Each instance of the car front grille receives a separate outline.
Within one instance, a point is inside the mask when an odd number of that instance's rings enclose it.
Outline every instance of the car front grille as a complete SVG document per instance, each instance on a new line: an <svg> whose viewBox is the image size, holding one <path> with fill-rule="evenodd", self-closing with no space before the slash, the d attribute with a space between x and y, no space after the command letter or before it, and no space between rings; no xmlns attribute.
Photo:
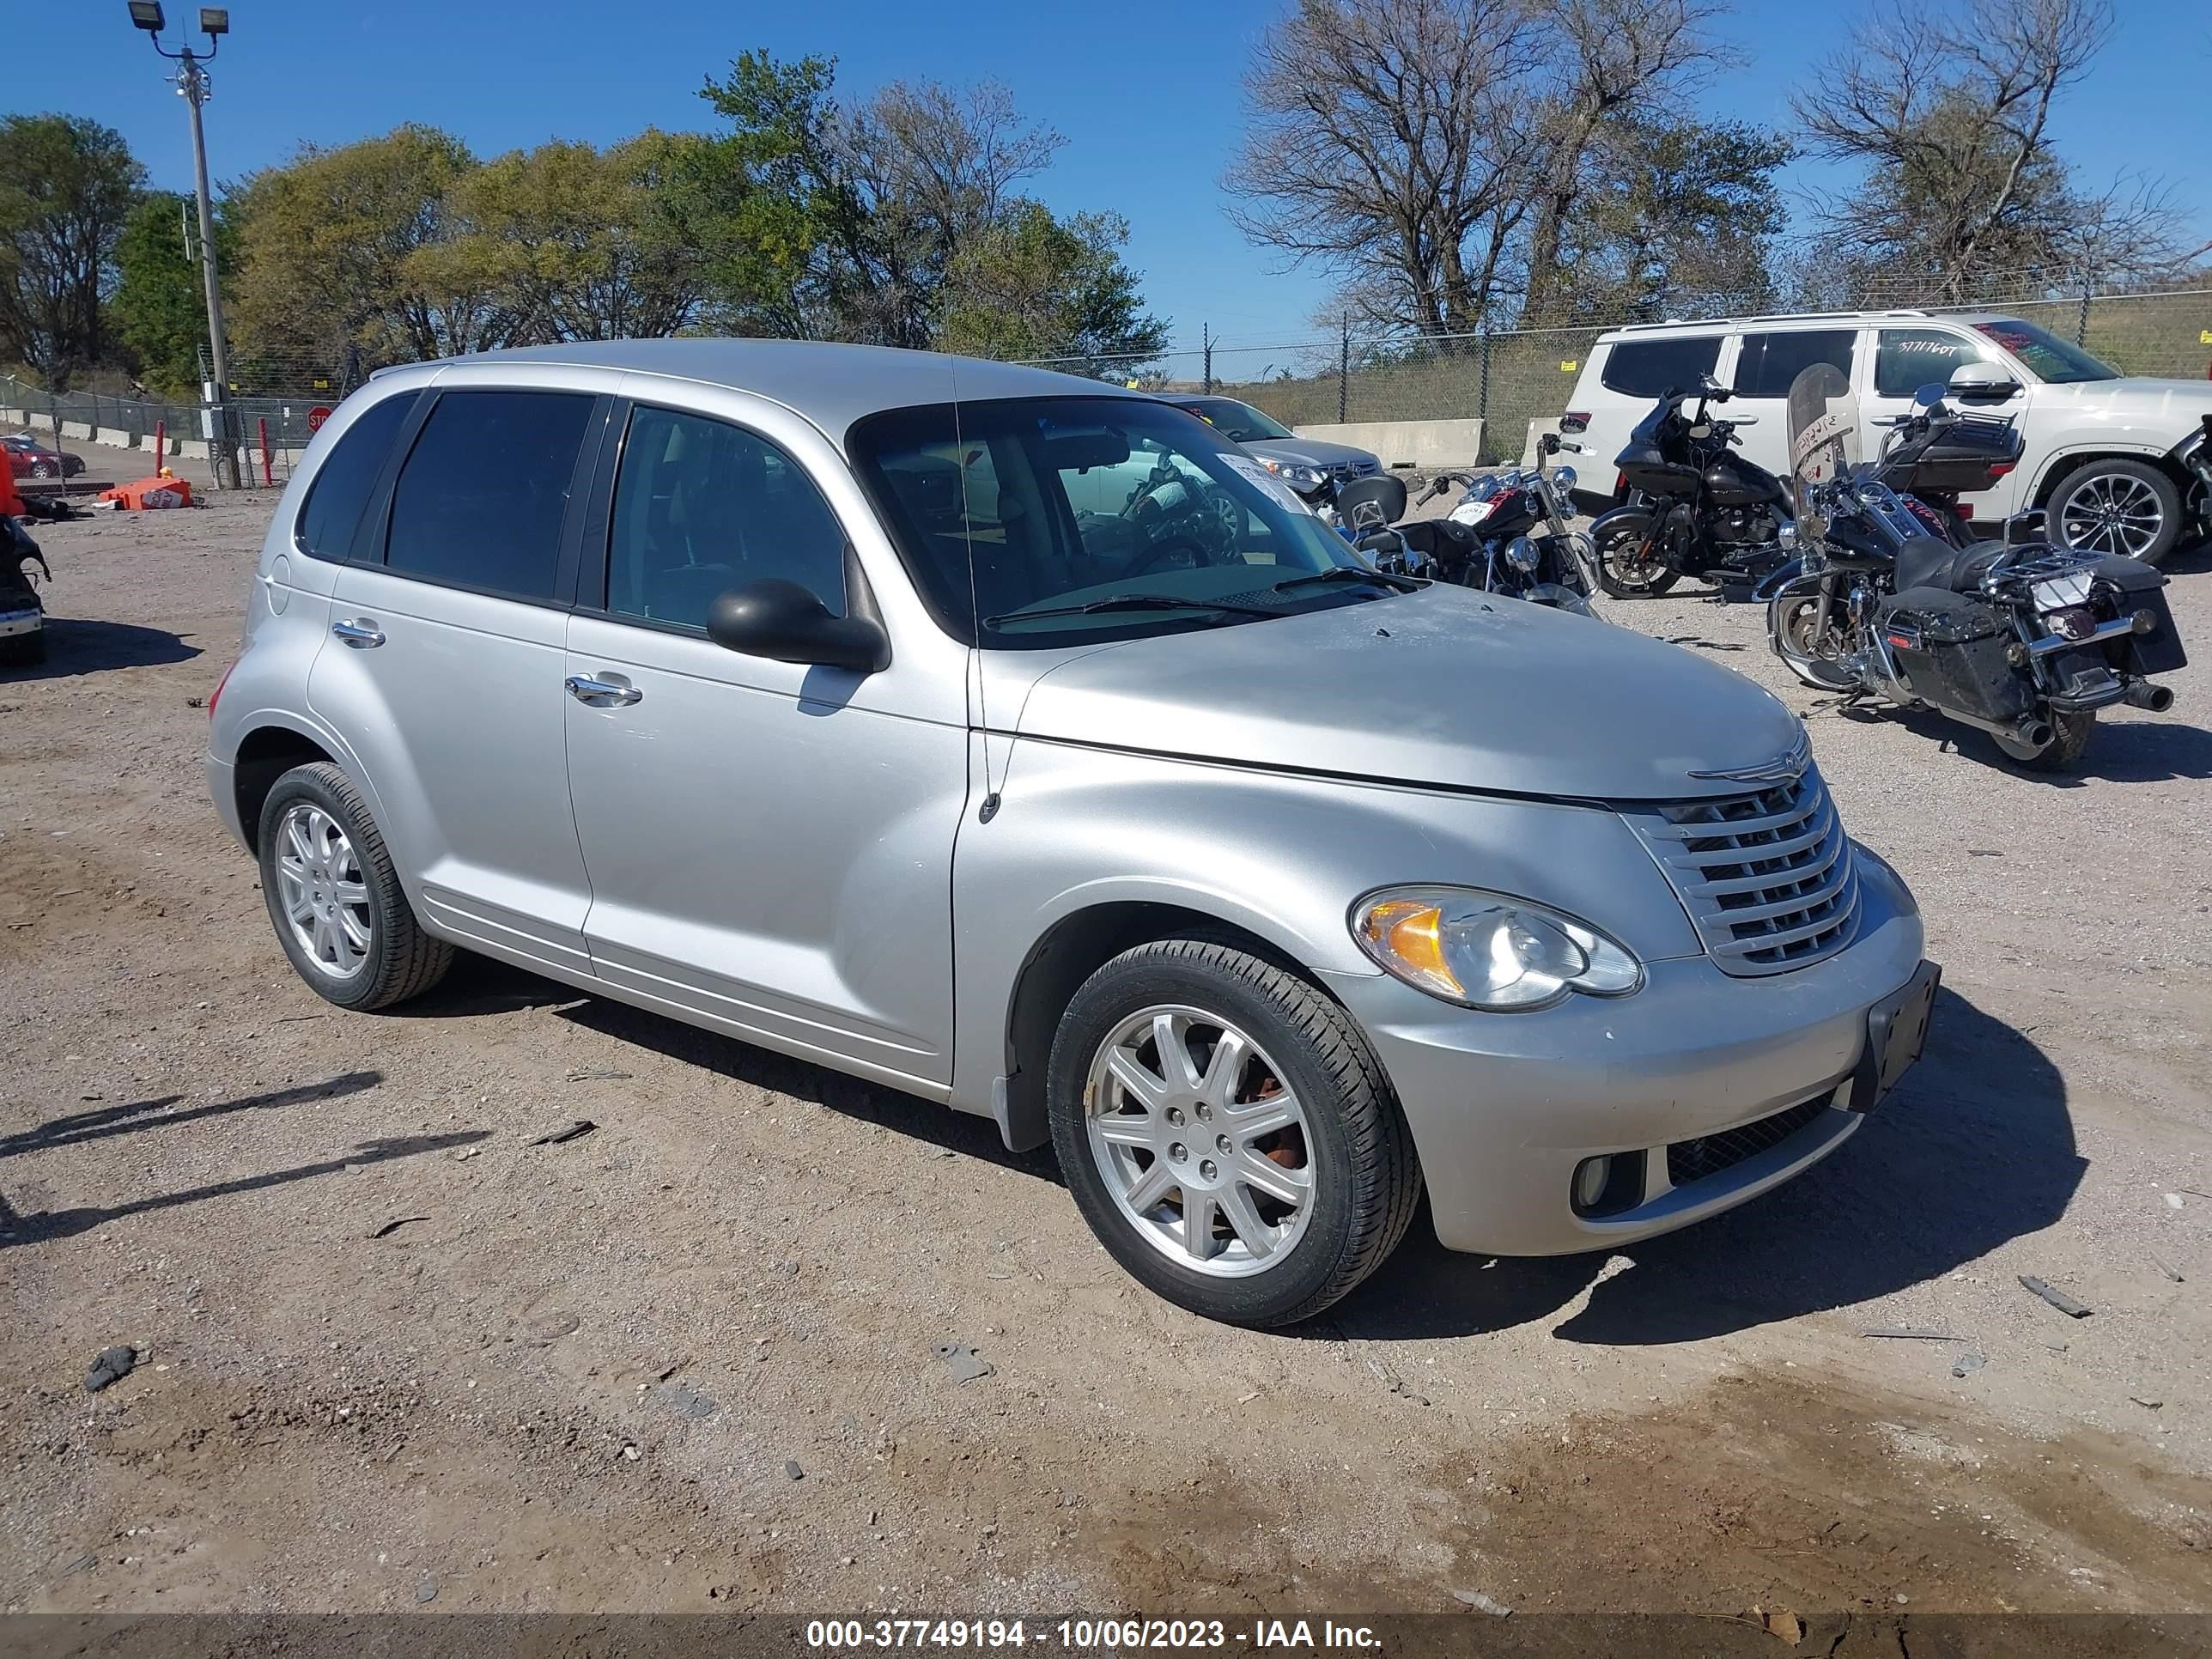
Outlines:
<svg viewBox="0 0 2212 1659"><path fill-rule="evenodd" d="M1373 460L1362 460L1354 462L1339 464L1328 470L1330 477L1339 483L1349 482L1357 478L1374 475L1380 471L1379 462Z"/></svg>
<svg viewBox="0 0 2212 1659"><path fill-rule="evenodd" d="M1735 1128L1671 1144L1666 1148L1669 1182L1678 1187L1720 1172L1781 1144L1820 1116L1828 1108L1829 1096L1825 1093L1802 1103Z"/></svg>
<svg viewBox="0 0 2212 1659"><path fill-rule="evenodd" d="M1626 808L1624 813L1680 896L1709 955L1723 971L1740 976L1767 975L1809 965L1844 949L1852 939L1861 907L1852 849L1816 769L1809 765L1798 779L1749 794Z"/></svg>

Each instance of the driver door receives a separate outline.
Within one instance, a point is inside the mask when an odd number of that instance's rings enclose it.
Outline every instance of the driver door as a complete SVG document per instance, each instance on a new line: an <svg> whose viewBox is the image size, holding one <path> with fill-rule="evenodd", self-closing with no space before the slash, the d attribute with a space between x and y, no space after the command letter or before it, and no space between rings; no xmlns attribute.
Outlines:
<svg viewBox="0 0 2212 1659"><path fill-rule="evenodd" d="M1915 394L1923 384L1947 385L1952 373L1961 365L1996 361L1968 331L1935 322L1879 328L1871 360L1858 394L1867 429L1863 435L1863 453L1873 457L1891 428L1884 423L1915 412ZM2023 484L2017 472L2000 480L1996 489L1960 498L1978 521L2000 520L2010 512ZM1979 400L1972 407L1974 413L2014 414L2025 406L2018 394L1999 404Z"/></svg>

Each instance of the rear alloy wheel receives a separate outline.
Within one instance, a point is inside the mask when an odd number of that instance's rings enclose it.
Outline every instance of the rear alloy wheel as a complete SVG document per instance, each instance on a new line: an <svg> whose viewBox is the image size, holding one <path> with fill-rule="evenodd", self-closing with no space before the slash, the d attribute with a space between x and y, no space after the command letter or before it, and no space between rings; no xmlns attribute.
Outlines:
<svg viewBox="0 0 2212 1659"><path fill-rule="evenodd" d="M1281 1326L1314 1316L1354 1287L1389 1256L1409 1224L1421 1187L1411 1138L1379 1062L1343 1010L1303 980L1228 943L1182 938L1140 945L1108 962L1075 994L1054 1041L1047 1081L1053 1136L1062 1172L1087 1223L1122 1267L1160 1296L1213 1319L1254 1327Z"/></svg>
<svg viewBox="0 0 2212 1659"><path fill-rule="evenodd" d="M1615 599L1656 598L1669 591L1680 577L1658 560L1658 530L1653 524L1630 521L1600 526L1593 532L1593 551L1599 584L1607 595Z"/></svg>
<svg viewBox="0 0 2212 1659"><path fill-rule="evenodd" d="M2154 565L2172 551L2179 540L2183 520L2181 492L2174 481L2159 468L2143 462L2114 459L2090 462L2065 477L2050 500L2048 521L2054 538L2079 551L2128 556Z"/></svg>

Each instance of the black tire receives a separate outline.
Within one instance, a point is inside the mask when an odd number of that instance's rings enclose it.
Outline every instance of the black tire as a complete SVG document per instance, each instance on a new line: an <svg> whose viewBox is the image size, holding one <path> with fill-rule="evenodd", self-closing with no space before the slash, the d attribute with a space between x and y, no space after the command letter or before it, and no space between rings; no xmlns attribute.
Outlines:
<svg viewBox="0 0 2212 1659"><path fill-rule="evenodd" d="M445 976L453 961L453 946L422 931L393 869L388 851L360 793L342 769L325 761L295 768L280 776L264 801L256 840L265 903L280 943L301 978L327 1001L357 1012L383 1008L424 994ZM339 978L312 960L284 913L277 867L280 827L289 809L303 801L319 806L342 828L356 855L371 923L367 959L350 977Z"/></svg>
<svg viewBox="0 0 2212 1659"><path fill-rule="evenodd" d="M1680 580L1680 572L1644 562L1634 574L1624 574L1631 550L1653 531L1649 518L1625 517L1612 522L1595 525L1591 533L1599 585L1608 596L1619 599L1656 598L1667 593Z"/></svg>
<svg viewBox="0 0 2212 1659"><path fill-rule="evenodd" d="M2048 520L2052 538L2080 550L2133 556L2152 565L2162 562L2179 544L2185 524L2180 486L2161 469L2147 462L2116 458L2093 460L2066 474L2048 499ZM2161 520L2156 534L2142 551L2133 551L2118 535L2098 537L2093 526L2085 521L2089 506L2101 493L2108 498L2116 493L2140 502L2147 489ZM2077 515L2070 534L2067 522L2069 513Z"/></svg>
<svg viewBox="0 0 2212 1659"><path fill-rule="evenodd" d="M35 665L45 662L47 654L45 633L42 628L29 634L13 635L0 640L0 667Z"/></svg>
<svg viewBox="0 0 2212 1659"><path fill-rule="evenodd" d="M1227 941L1194 937L1158 940L1126 951L1094 972L1071 1000L1054 1038L1048 1073L1048 1111L1059 1164L1084 1218L1104 1246L1130 1274L1161 1297L1209 1318L1255 1328L1284 1326L1316 1316L1352 1290L1383 1262L1404 1237L1423 1190L1416 1151L1385 1072L1358 1027L1340 1007L1304 980ZM1091 1152L1087 1116L1090 1070L1101 1046L1129 1017L1164 1003L1196 1007L1234 1022L1266 1052L1306 1110L1314 1192L1304 1231L1274 1264L1246 1277L1220 1278L1182 1264L1146 1240L1119 1207Z"/></svg>
<svg viewBox="0 0 2212 1659"><path fill-rule="evenodd" d="M2069 769L2081 760L2095 730L2096 710L2052 713L2050 721L2055 734L2052 741L2039 750L2028 752L2003 737L1997 737L1998 745L2009 757L2027 769L2045 772L2058 772Z"/></svg>

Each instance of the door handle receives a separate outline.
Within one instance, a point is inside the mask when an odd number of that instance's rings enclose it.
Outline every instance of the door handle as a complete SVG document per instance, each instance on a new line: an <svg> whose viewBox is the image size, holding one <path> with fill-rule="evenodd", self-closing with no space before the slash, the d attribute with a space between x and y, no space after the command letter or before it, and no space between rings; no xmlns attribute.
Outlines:
<svg viewBox="0 0 2212 1659"><path fill-rule="evenodd" d="M331 625L331 633L348 646L358 649L373 648L385 644L387 636L368 618L341 619Z"/></svg>
<svg viewBox="0 0 2212 1659"><path fill-rule="evenodd" d="M641 690L624 682L587 676L568 676L565 682L568 691L580 702L596 705L629 706L640 702L644 695Z"/></svg>

